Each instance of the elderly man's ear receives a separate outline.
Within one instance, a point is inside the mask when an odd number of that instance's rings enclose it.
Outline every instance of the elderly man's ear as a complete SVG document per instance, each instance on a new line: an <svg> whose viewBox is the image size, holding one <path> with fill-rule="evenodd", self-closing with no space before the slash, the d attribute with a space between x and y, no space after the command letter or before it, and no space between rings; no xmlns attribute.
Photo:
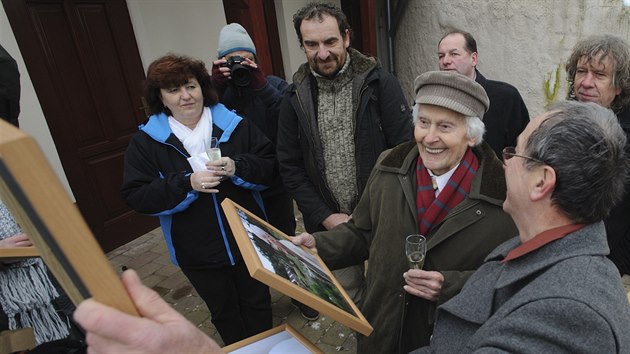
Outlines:
<svg viewBox="0 0 630 354"><path fill-rule="evenodd" d="M533 187L530 192L530 197L532 201L538 201L544 199L548 197L550 198L556 184L556 175L555 171L552 167L547 165L542 165L544 166L539 166L533 174Z"/></svg>

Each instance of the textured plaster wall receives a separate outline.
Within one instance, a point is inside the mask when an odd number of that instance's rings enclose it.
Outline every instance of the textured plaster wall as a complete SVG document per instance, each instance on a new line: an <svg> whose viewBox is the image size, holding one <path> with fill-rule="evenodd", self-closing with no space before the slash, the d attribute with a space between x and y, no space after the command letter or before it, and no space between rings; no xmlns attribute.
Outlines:
<svg viewBox="0 0 630 354"><path fill-rule="evenodd" d="M395 67L399 78L411 101L414 79L423 72L438 69L437 58L437 43L448 27L456 27L471 33L477 41L479 56L478 68L487 78L509 82L519 90L525 101L532 117L543 112L546 104L544 82L549 81L553 92L556 69L561 65L560 87L556 99L565 98L567 91L564 64L574 45L579 39L592 34L611 33L630 41L630 8L621 0L456 0L449 1L433 0L410 0L400 23L395 45Z"/></svg>

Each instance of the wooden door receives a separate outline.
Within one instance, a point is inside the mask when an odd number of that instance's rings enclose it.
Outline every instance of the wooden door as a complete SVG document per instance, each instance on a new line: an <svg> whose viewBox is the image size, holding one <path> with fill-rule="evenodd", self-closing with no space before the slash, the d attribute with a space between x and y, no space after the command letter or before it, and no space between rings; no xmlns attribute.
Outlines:
<svg viewBox="0 0 630 354"><path fill-rule="evenodd" d="M144 73L125 0L2 0L10 23L21 51L78 207L102 247L108 251L156 227L157 220L134 213L123 202L118 192L122 181L123 154L131 137L137 130L137 125L145 120L141 100L141 89Z"/></svg>
<svg viewBox="0 0 630 354"><path fill-rule="evenodd" d="M245 28L252 39L256 48L258 62L265 74L272 74L286 79L283 64L274 2L266 0L223 0L224 9L227 23L239 23Z"/></svg>

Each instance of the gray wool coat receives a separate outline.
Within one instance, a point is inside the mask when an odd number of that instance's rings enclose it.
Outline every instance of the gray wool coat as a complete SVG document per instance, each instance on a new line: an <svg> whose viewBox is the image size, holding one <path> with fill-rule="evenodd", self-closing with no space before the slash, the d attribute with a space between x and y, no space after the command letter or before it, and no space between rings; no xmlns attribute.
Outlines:
<svg viewBox="0 0 630 354"><path fill-rule="evenodd" d="M430 348L426 347L412 353L459 353L482 352L537 353L630 353L630 308L618 273L612 262L606 258L608 250L604 226L601 222L590 225L505 264L500 263L510 250L521 244L518 238L510 240L500 246L489 255L484 265L470 278L460 294L438 308L437 320Z"/></svg>

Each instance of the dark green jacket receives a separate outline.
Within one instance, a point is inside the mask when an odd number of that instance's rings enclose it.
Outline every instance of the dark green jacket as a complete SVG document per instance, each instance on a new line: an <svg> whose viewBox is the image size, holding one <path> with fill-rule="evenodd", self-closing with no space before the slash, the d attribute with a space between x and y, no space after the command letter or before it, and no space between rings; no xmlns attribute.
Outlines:
<svg viewBox="0 0 630 354"><path fill-rule="evenodd" d="M362 312L374 328L374 332L368 337L359 336L357 353L406 353L428 342L431 333L435 304L407 294L403 289L404 282L402 274L408 269L404 251L405 236L418 232L415 171L418 149L414 142L402 144L381 154L358 205L352 215L352 220L329 231L315 234L317 247L320 257L333 269L341 268L354 264L359 264L369 259L366 278L366 290L361 308ZM482 263L487 254L498 245L518 233L510 217L502 211L502 204L505 197L505 179L501 163L486 142L473 149L480 163L468 197L457 206L427 236L427 256L423 269L441 272L445 278L439 303L446 301L458 293L467 279Z"/></svg>

